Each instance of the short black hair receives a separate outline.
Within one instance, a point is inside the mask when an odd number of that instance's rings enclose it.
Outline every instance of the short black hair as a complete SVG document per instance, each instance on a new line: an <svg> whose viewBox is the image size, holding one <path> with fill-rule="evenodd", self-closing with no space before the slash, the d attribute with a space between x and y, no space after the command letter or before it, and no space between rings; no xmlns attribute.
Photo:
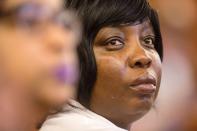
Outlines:
<svg viewBox="0 0 197 131"><path fill-rule="evenodd" d="M155 43L155 47L162 61L163 54L162 39L160 31L158 16L155 10L150 7L149 3L145 0L66 0L66 8L71 8L75 9L81 18L83 23L83 27L84 29L82 41L78 49L78 53L80 62L80 71L81 75L79 83L78 96L78 101L85 106L89 107L91 96L92 90L94 86L96 80L97 74L97 69L94 52L93 51L93 42L96 36L100 29L107 26L111 26L130 25L137 23L142 23L145 19L149 19L152 25L156 38Z"/></svg>

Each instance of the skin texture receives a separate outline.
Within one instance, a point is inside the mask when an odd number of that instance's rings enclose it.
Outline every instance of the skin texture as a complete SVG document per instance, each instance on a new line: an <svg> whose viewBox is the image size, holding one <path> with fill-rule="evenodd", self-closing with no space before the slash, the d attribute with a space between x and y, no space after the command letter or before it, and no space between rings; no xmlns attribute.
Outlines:
<svg viewBox="0 0 197 131"><path fill-rule="evenodd" d="M97 35L95 39L93 47L96 59L98 72L97 76L97 80L93 89L90 105L91 110L103 116L122 128L128 128L129 124L145 115L149 111L153 104L159 90L161 75L161 62L160 58L153 45L154 43L154 33L149 21L148 20L140 24L132 26L110 27L105 27L100 30ZM151 93L147 94L141 90L139 92L138 88L145 85L131 86L135 83L136 79L142 78L146 78L148 77L153 79L157 82L154 86L149 83L144 86L149 87L154 88Z"/></svg>
<svg viewBox="0 0 197 131"><path fill-rule="evenodd" d="M76 48L78 41L76 41L77 37L79 34L58 24L48 20L44 20L35 26L18 24L16 19L10 18L5 18L0 21L0 63L1 67L0 72L0 111L0 130L7 131L14 131L18 130L23 131L29 131L36 130L37 126L39 126L49 112L60 107L74 95L75 87L74 83L67 83L64 81L60 81L54 73L58 68L65 65L68 67L77 67L78 61L76 52ZM61 8L60 6L62 2L58 0L36 0L32 1L28 0L8 0L4 3L3 9L6 11L27 2L32 2L41 6L45 6L48 9L53 12L59 11ZM75 25L75 27L79 27L79 25Z"/></svg>

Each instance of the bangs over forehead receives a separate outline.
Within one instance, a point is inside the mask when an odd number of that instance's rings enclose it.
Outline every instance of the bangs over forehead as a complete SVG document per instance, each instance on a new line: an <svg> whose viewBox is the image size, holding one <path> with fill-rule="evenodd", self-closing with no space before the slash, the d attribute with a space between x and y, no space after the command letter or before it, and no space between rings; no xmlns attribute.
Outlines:
<svg viewBox="0 0 197 131"><path fill-rule="evenodd" d="M69 0L73 2L68 2L70 5L69 6L76 8L80 13L80 15L82 15L85 27L86 30L87 28L87 31L92 29L97 30L105 26L112 26L130 24L138 23L142 22L145 18L149 16L150 12L150 7L146 1L147 0L77 0Z"/></svg>
<svg viewBox="0 0 197 131"><path fill-rule="evenodd" d="M150 7L148 4L145 0L95 0L91 7L90 5L87 11L89 11L83 15L89 14L88 18L92 20L93 20L94 25L103 26L107 26L111 25L112 26L128 24L132 24L136 23L141 22L148 16L149 16L151 9L150 11Z"/></svg>

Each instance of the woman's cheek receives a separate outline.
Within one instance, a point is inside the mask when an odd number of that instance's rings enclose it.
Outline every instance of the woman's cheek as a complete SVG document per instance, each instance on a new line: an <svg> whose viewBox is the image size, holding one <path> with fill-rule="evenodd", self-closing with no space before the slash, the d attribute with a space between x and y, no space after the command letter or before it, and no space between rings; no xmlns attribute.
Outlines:
<svg viewBox="0 0 197 131"><path fill-rule="evenodd" d="M98 76L99 75L105 77L106 77L112 81L112 79L115 79L120 80L122 77L123 79L123 77L125 70L126 70L123 62L117 58L112 56L99 56L101 57L96 57L97 61Z"/></svg>

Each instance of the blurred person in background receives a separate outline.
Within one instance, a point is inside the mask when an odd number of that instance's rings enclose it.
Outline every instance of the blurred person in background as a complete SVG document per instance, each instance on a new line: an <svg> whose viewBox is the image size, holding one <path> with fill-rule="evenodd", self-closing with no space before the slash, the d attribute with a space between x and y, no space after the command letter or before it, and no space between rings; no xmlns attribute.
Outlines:
<svg viewBox="0 0 197 131"><path fill-rule="evenodd" d="M197 75L197 61L196 57L197 53L196 50L197 46L197 41L196 37L197 31L197 4L196 0L150 0L154 8L158 10L160 18L161 24L161 29L164 43L164 54L163 71L163 75L161 85L161 89L154 109L146 116L141 120L134 125L133 129L136 131L181 131L182 128L185 131L191 131L190 129L186 130L183 126L185 122L189 124L189 116L197 116L189 114L197 108L195 106L193 110L194 103L196 103L195 93L197 89L195 89L197 84L195 80Z"/></svg>
<svg viewBox="0 0 197 131"><path fill-rule="evenodd" d="M35 131L39 129L48 114L52 113L59 109L64 104L74 95L75 87L77 83L78 61L76 51L76 47L80 37L80 24L76 21L74 17L62 9L63 1L59 0L0 0L0 66L1 64L0 73L0 131Z"/></svg>
<svg viewBox="0 0 197 131"><path fill-rule="evenodd" d="M162 45L162 40L159 27L159 23L157 17L157 13L151 8L146 0L115 0L70 0L67 6L76 9L83 21L84 32L83 33L83 40L79 47L78 51L80 58L81 75L78 92L77 100L73 100L69 106L65 106L65 111L50 117L44 124L41 131L123 131L128 130L131 124L142 117L151 109L159 91L161 75Z"/></svg>

